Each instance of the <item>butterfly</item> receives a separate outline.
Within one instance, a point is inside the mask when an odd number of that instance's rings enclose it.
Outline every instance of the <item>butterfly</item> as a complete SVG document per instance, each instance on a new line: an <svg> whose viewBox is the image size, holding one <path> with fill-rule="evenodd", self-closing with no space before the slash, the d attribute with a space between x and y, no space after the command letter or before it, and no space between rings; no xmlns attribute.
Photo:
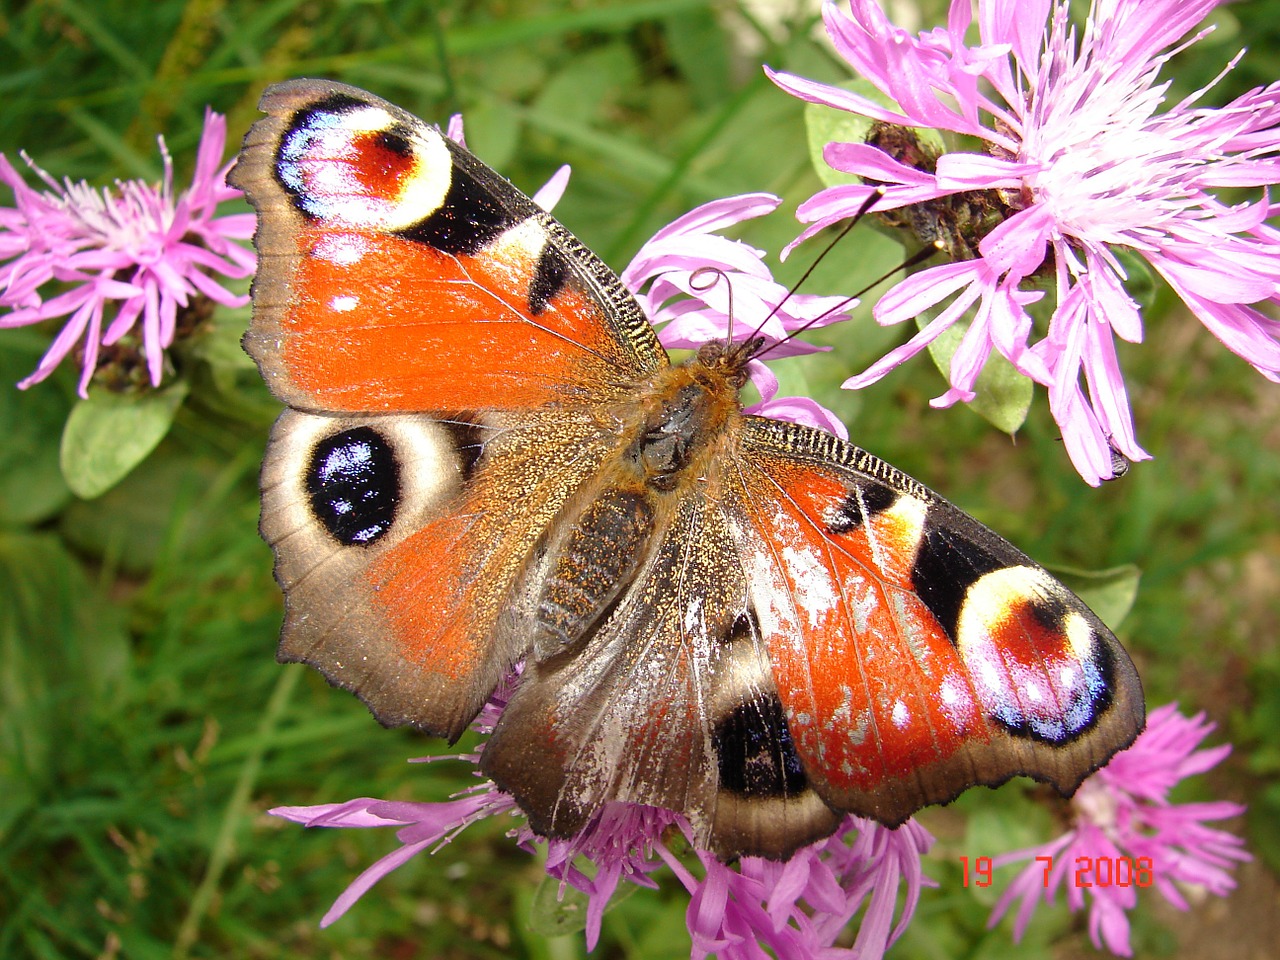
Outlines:
<svg viewBox="0 0 1280 960"><path fill-rule="evenodd" d="M968 787L1028 775L1068 793L1133 739L1144 725L1143 691L1129 656L1096 615L1038 564L921 484L863 450L815 428L744 414L738 395L761 341L707 343L686 363L672 364L637 302L603 262L523 193L436 129L375 95L331 81L297 80L269 87L231 178L257 209L259 265L245 347L286 409L272 430L263 466L261 526L287 603L279 659L306 662L361 698L380 722L456 740L517 663L524 669L479 760L483 772L515 799L539 835L572 837L611 801L659 806L683 814L702 849L780 859L834 831L847 812L897 826L924 805L949 802Z"/></svg>

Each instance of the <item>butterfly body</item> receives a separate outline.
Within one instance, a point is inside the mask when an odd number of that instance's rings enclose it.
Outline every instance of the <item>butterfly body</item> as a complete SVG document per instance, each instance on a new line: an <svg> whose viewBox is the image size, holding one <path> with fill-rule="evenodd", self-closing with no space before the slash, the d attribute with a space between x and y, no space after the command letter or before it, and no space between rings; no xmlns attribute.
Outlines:
<svg viewBox="0 0 1280 960"><path fill-rule="evenodd" d="M263 468L263 527L287 601L280 658L307 662L362 697L381 721L456 739L518 662L523 673L482 755L482 766L545 835L573 835L610 801L650 804L682 812L703 844L723 855L783 856L833 831L846 811L897 825L926 803L947 802L968 786L1028 774L1070 791L1142 728L1141 688L1127 655L1097 617L1038 565L938 496L869 453L815 429L744 414L738 394L760 342L707 345L683 365L671 364L636 302L613 273L543 210L437 130L368 93L321 80L271 87L233 176L258 209L261 264L246 347L288 409L274 429Z"/></svg>

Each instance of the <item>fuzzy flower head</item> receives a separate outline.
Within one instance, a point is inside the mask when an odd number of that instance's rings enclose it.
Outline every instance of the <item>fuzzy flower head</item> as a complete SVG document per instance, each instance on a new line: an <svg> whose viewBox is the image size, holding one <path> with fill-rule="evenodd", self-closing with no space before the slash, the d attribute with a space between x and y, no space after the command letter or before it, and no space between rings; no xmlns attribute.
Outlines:
<svg viewBox="0 0 1280 960"><path fill-rule="evenodd" d="M63 359L78 349L82 370L78 392L85 397L103 347L111 347L131 333L140 343L151 385L160 385L166 349L173 343L182 310L192 307L198 297L228 306L243 306L249 299L226 290L215 276L237 279L251 275L257 262L252 251L232 241L251 238L255 221L252 213L216 217L218 205L241 195L224 183L229 164L221 167L226 135L225 118L209 110L206 115L191 187L174 196L172 160L161 137L164 176L159 186L140 181L117 182L114 188L96 189L85 183L59 182L24 155L27 164L50 189L43 191L30 188L5 156L0 155L0 179L14 192L14 207L0 207L0 310L0 328L24 326L69 317L34 372L17 385L23 389L46 378ZM62 292L44 300L40 289L52 282L62 284Z"/></svg>
<svg viewBox="0 0 1280 960"><path fill-rule="evenodd" d="M1045 845L992 858L994 866L1029 861L995 906L989 925L993 926L1020 900L1014 927L1015 939L1021 938L1040 900L1052 903L1063 886L1071 911L1083 909L1088 901L1090 934L1095 946L1121 956L1132 956L1127 911L1136 907L1138 889L1152 887L1179 910L1189 909L1179 885L1225 896L1236 884L1229 870L1238 862L1251 859L1238 836L1206 826L1205 822L1239 816L1245 808L1230 802L1174 804L1167 798L1172 788L1182 780L1216 766L1231 750L1230 745L1196 749L1215 727L1200 714L1188 719L1172 703L1151 711L1146 728L1131 747L1113 757L1109 764L1084 783L1070 803L1075 824L1066 833Z"/></svg>
<svg viewBox="0 0 1280 960"><path fill-rule="evenodd" d="M849 817L834 836L797 851L786 863L749 856L727 865L706 851L697 851L693 868L672 849L693 836L688 824L671 810L613 802L603 807L579 834L568 839L540 838L517 818L508 834L531 855L546 846L546 875L586 896L585 937L588 951L598 944L603 915L621 882L656 889L656 872L668 866L691 897L686 917L691 939L691 959L752 960L766 956L765 946L781 957L875 960L907 929L925 884L921 861L934 839L914 821L892 831L872 822ZM273 808L270 814L310 827L394 827L400 846L364 870L337 899L320 923L324 927L336 921L381 879L420 853L437 853L469 825L493 816L519 817L515 801L487 780L449 800L437 803L359 799L341 803ZM853 948L835 947L836 940L859 912L863 913ZM907 887L901 910L896 905L902 883ZM478 755L450 758L475 763Z"/></svg>
<svg viewBox="0 0 1280 960"><path fill-rule="evenodd" d="M921 860L934 839L914 821L894 831L850 816L834 836L797 851L786 863L749 856L727 865L708 852L697 851L693 868L672 849L692 840L692 831L682 817L665 809L613 802L603 807L578 835L567 839L540 838L517 818L508 834L531 855L546 848L546 875L586 896L585 937L588 951L598 943L604 913L621 882L656 889L656 872L667 866L691 896L686 918L691 938L691 959L756 960L767 946L779 957L876 960L907 929L923 886L930 883L923 875ZM437 853L469 825L492 816L519 816L515 801L487 780L447 801L436 803L358 799L342 803L274 808L269 813L311 827L395 827L400 846L364 870L336 900L321 922L324 927L336 921L382 878L421 852ZM859 912L863 914L853 948L835 947L836 940ZM906 895L900 911L897 907L898 890L905 881ZM478 754L450 758L476 764Z"/></svg>
<svg viewBox="0 0 1280 960"><path fill-rule="evenodd" d="M696 349L706 343L729 340L738 344L755 335L765 339L763 353L770 359L811 353L824 349L788 336L802 327L821 326L846 320L852 301L838 297L795 294L774 280L763 258L765 252L716 232L774 211L782 201L771 194L747 194L704 203L657 232L638 252L621 277L659 331L659 339L667 349ZM751 360L747 370L762 399L745 412L816 426L847 439L847 430L836 415L807 397L778 398L779 381L761 359Z"/></svg>
<svg viewBox="0 0 1280 960"><path fill-rule="evenodd" d="M776 84L800 98L858 114L889 130L933 132L981 143L980 152L950 151L917 163L877 141L827 144L826 163L864 182L826 188L801 206L799 216L812 224L801 238L852 214L877 186L886 192L876 210L981 208L986 214L966 256L910 276L886 294L873 311L880 324L895 324L934 310L924 330L844 385L867 386L916 353L966 315L971 321L950 366L950 388L934 405L972 399L977 375L993 349L1045 387L1072 462L1091 484L1113 475L1113 449L1132 461L1150 457L1138 444L1113 338L1139 343L1144 333L1139 307L1126 291L1125 257L1139 257L1165 280L1210 332L1269 379L1280 382L1280 324L1262 312L1280 290L1280 234L1264 223L1274 208L1266 198L1227 207L1212 192L1218 188L1265 187L1280 182L1280 83L1253 90L1219 109L1196 106L1208 88L1170 105L1160 71L1174 53L1201 36L1193 31L1220 0L1094 0L1082 28L1072 25L1066 0L978 0L978 46L964 43L972 17L970 0L952 0L947 26L915 36L893 25L873 0L852 0L848 12L829 3L823 17L837 51L895 106L797 76L770 72ZM1044 295L1031 285L1047 285L1055 298L1047 330L1038 340L1027 305Z"/></svg>
<svg viewBox="0 0 1280 960"><path fill-rule="evenodd" d="M309 827L395 827L400 846L364 870L340 895L320 923L324 927L336 921L382 878L420 853L437 853L470 824L495 816L514 818L508 834L524 851L535 855L545 847L544 872L560 884L561 898L569 887L587 899L583 919L587 950L593 950L599 941L603 915L622 882L656 889L658 872L667 867L690 895L687 923L691 939L691 959L759 960L767 946L777 957L877 960L910 924L922 887L932 883L923 876L921 859L934 842L931 834L912 821L893 831L869 821L847 816L833 836L798 850L786 863L745 856L730 865L695 847L694 832L682 816L667 809L617 801L604 805L576 836L561 839L539 837L522 821L517 803L488 779L443 802L382 801L365 797L341 803L273 808L269 813ZM472 725L483 735L491 732L519 678L517 669L491 698ZM857 914L863 914L853 949L835 947L836 940ZM471 764L478 779L480 752L422 761L453 760ZM693 867L676 851L683 846L693 847ZM897 909L898 890L906 883L902 909Z"/></svg>

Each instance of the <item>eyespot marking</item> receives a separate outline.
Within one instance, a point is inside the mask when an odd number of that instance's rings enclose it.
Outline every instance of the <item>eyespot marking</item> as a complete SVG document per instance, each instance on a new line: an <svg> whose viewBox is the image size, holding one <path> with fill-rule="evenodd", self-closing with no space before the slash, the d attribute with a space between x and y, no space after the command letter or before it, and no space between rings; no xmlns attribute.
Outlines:
<svg viewBox="0 0 1280 960"><path fill-rule="evenodd" d="M314 517L334 539L345 546L368 546L378 541L389 531L395 519L401 492L400 470L392 448L381 434L369 427L357 427L330 436L318 442L312 452L306 474L306 488Z"/></svg>

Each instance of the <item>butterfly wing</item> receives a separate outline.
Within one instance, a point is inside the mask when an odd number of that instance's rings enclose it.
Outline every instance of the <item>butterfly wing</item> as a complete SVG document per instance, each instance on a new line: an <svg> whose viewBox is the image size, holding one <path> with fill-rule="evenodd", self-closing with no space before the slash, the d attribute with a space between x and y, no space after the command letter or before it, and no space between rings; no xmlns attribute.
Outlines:
<svg viewBox="0 0 1280 960"><path fill-rule="evenodd" d="M516 798L537 833L572 837L607 803L621 801L671 809L685 816L699 845L730 857L745 853L781 857L832 832L840 817L810 789L789 738L727 512L704 488L691 485L656 512L645 556L602 622L576 646L532 647L523 675L482 755L482 769ZM617 549L598 537L583 536L576 565L584 569L607 561L589 554Z"/></svg>
<svg viewBox="0 0 1280 960"><path fill-rule="evenodd" d="M609 801L644 803L683 812L699 845L725 855L782 857L832 832L845 812L896 825L925 805L949 801L969 787L1027 774L1068 792L1134 738L1144 722L1141 687L1127 655L1104 625L1074 595L1007 542L900 472L828 433L747 416L716 438L698 482L681 486L651 526L652 550L581 646L530 650L526 673L483 754L483 769L516 797L537 832L570 837Z"/></svg>
<svg viewBox="0 0 1280 960"><path fill-rule="evenodd" d="M741 556L790 733L811 785L832 808L898 824L924 805L947 802L974 784L996 785L1016 775L1032 776L1070 794L1085 777L1133 741L1145 722L1141 685L1130 659L1110 631L1074 594L1010 544L915 481L863 451L817 430L747 417L736 471L737 506L747 521L738 531Z"/></svg>
<svg viewBox="0 0 1280 960"><path fill-rule="evenodd" d="M667 364L664 353L639 307L608 267L532 201L438 130L368 92L328 81L299 80L268 88L259 106L269 115L252 127L230 181L245 191L259 213L259 269L254 288L255 312L245 343L274 393L292 407L319 412L424 411L531 408L591 395Z"/></svg>
<svg viewBox="0 0 1280 960"><path fill-rule="evenodd" d="M261 99L267 117L252 127L230 181L246 192L259 214L253 320L244 342L274 393L291 407L275 426L264 463L262 532L277 554L276 575L287 597L280 658L314 664L335 684L354 690L387 725L406 723L456 739L523 648L499 623L523 563L575 490L606 455L599 436L609 407L623 403L637 380L669 364L640 308L610 270L559 224L505 180L430 126L369 93L329 81L304 80L275 85Z"/></svg>
<svg viewBox="0 0 1280 960"><path fill-rule="evenodd" d="M521 803L536 831L569 836L612 800L657 805L684 813L700 842L724 855L784 856L833 830L844 810L896 824L927 803L947 801L968 786L1029 774L1068 790L1135 736L1142 723L1141 689L1124 650L1080 601L1017 550L891 467L820 432L739 415L731 377L697 364L675 377L642 312L610 271L531 201L438 132L371 94L328 82L302 81L272 87L233 177L260 212L254 320L244 343L287 410L275 428L263 470L263 534L273 547L287 606L280 657L306 661L363 698L381 720L457 737L513 662L525 658L525 673L484 752L483 768Z"/></svg>
<svg viewBox="0 0 1280 960"><path fill-rule="evenodd" d="M520 572L546 532L605 456L597 424L586 412L563 410L504 423L496 414L476 415L473 422L408 415L331 417L286 410L274 428L262 471L262 533L276 553L276 576L286 596L286 615L279 651L281 660L306 662L320 669L333 683L355 691L386 726L409 725L454 740L460 735L513 663L523 657L529 638L503 626L502 616L512 602Z"/></svg>

